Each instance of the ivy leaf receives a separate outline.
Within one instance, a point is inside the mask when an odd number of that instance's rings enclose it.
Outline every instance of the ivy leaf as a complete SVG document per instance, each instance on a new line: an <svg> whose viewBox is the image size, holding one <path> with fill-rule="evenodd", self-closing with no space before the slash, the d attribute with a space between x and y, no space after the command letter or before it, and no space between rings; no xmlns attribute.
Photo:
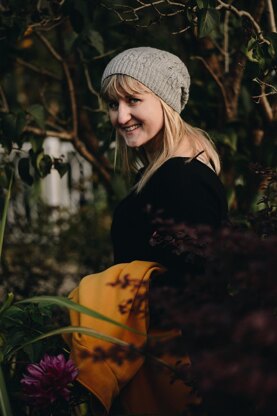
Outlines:
<svg viewBox="0 0 277 416"><path fill-rule="evenodd" d="M68 163L60 162L60 161L56 159L54 162L54 167L58 172L61 178L67 173L69 169L69 165Z"/></svg>
<svg viewBox="0 0 277 416"><path fill-rule="evenodd" d="M31 186L32 185L34 180L30 173L30 166L29 159L27 158L23 158L19 160L18 167L18 172L22 180L26 183Z"/></svg>
<svg viewBox="0 0 277 416"><path fill-rule="evenodd" d="M48 175L51 171L53 162L52 163L52 158L48 155L42 154L40 153L37 157L36 163L37 169L39 174L42 178Z"/></svg>
<svg viewBox="0 0 277 416"><path fill-rule="evenodd" d="M104 41L100 33L89 28L86 32L85 37L90 46L94 47L100 55L104 53Z"/></svg>
<svg viewBox="0 0 277 416"><path fill-rule="evenodd" d="M197 5L199 9L208 8L209 6L209 0L196 0Z"/></svg>
<svg viewBox="0 0 277 416"><path fill-rule="evenodd" d="M45 130L45 114L43 106L39 104L35 104L28 107L26 111L31 115L36 123L41 129Z"/></svg>
<svg viewBox="0 0 277 416"><path fill-rule="evenodd" d="M199 37L201 38L206 36L212 32L215 28L219 26L220 20L220 14L218 10L208 8L204 8L200 10L199 9L198 18L198 29Z"/></svg>

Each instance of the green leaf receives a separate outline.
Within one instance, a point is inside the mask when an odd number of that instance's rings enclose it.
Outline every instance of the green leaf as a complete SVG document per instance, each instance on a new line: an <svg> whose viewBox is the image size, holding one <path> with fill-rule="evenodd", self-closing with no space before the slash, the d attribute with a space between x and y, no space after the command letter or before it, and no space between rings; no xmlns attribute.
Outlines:
<svg viewBox="0 0 277 416"><path fill-rule="evenodd" d="M267 37L270 41L269 52L272 57L275 58L277 57L277 33L273 32L268 35L267 36Z"/></svg>
<svg viewBox="0 0 277 416"><path fill-rule="evenodd" d="M42 150L42 144L43 146L44 138L42 137L35 136L31 134L29 136L28 134L27 140L31 143L33 152L36 153L37 153Z"/></svg>
<svg viewBox="0 0 277 416"><path fill-rule="evenodd" d="M196 0L197 6L199 9L208 8L209 6L209 0Z"/></svg>
<svg viewBox="0 0 277 416"><path fill-rule="evenodd" d="M30 163L28 158L22 158L19 160L18 167L18 172L22 180L30 186L32 185L34 180L33 179L32 175L30 173Z"/></svg>
<svg viewBox="0 0 277 416"><path fill-rule="evenodd" d="M206 36L212 32L215 28L219 26L220 20L220 14L218 10L208 8L204 8L204 9L199 10L198 17L198 29L199 37L201 38Z"/></svg>
<svg viewBox="0 0 277 416"><path fill-rule="evenodd" d="M61 178L68 172L69 168L69 164L67 163L60 162L60 161L56 159L54 162L54 167L58 172Z"/></svg>
<svg viewBox="0 0 277 416"><path fill-rule="evenodd" d="M104 53L104 42L102 37L100 33L89 28L86 32L85 37L90 46L94 47L100 55Z"/></svg>
<svg viewBox="0 0 277 416"><path fill-rule="evenodd" d="M53 163L52 158L48 155L43 154L39 154L37 158L36 164L40 177L42 177L42 178L48 175L51 171Z"/></svg>
<svg viewBox="0 0 277 416"><path fill-rule="evenodd" d="M14 297L13 293L9 293L6 300L4 302L0 309L0 317L2 313L6 311L6 309L10 308L11 305L14 299Z"/></svg>
<svg viewBox="0 0 277 416"><path fill-rule="evenodd" d="M20 350L31 344L45 339L50 337L67 333L72 333L76 332L81 334L88 335L94 338L111 343L124 347L128 347L131 345L126 342L112 336L107 335L98 331L96 331L90 328L81 327L77 326L68 326L64 327L50 331L37 337L36 337L13 350L11 355L13 355Z"/></svg>
<svg viewBox="0 0 277 416"><path fill-rule="evenodd" d="M92 309L85 307L74 302L66 298L59 296L38 296L30 298L17 302L17 304L30 303L42 303L51 304L72 309L76 311L87 315L97 319L105 321L120 327L134 333L145 336L147 335L132 328L118 322Z"/></svg>
<svg viewBox="0 0 277 416"><path fill-rule="evenodd" d="M36 123L41 129L45 130L45 114L43 106L39 104L35 104L28 107L26 111L31 115Z"/></svg>
<svg viewBox="0 0 277 416"><path fill-rule="evenodd" d="M12 416L12 413L10 404L7 392L6 384L5 381L2 368L0 364L0 408L2 416Z"/></svg>

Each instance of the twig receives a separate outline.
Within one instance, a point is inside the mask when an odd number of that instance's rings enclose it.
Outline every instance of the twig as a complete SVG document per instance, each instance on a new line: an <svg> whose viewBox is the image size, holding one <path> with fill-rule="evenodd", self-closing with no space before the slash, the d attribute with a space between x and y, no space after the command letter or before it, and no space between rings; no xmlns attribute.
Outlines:
<svg viewBox="0 0 277 416"><path fill-rule="evenodd" d="M44 89L42 90L40 90L40 94L41 100L46 111L56 122L64 126L68 124L68 121L64 120L63 120L54 113L49 107L46 101L46 99L44 93Z"/></svg>
<svg viewBox="0 0 277 416"><path fill-rule="evenodd" d="M32 29L32 30L36 29L42 31L50 31L61 24L67 19L63 17L59 17L52 19L44 19L39 22L31 24L28 27L28 29Z"/></svg>
<svg viewBox="0 0 277 416"><path fill-rule="evenodd" d="M58 81L62 81L62 78L55 74L43 68L39 67L36 66L27 62L20 58L17 58L15 62L41 75L47 76L54 79Z"/></svg>
<svg viewBox="0 0 277 416"><path fill-rule="evenodd" d="M7 113L8 111L9 113L9 107L7 99L4 91L2 86L0 84L0 94L2 101L2 108L3 112Z"/></svg>
<svg viewBox="0 0 277 416"><path fill-rule="evenodd" d="M29 132L34 134L37 136L45 137L46 136L56 137L64 140L68 140L72 141L73 137L72 138L72 133L65 131L61 132L50 130L45 130L35 127L30 126L26 126L24 129L25 132Z"/></svg>
<svg viewBox="0 0 277 416"><path fill-rule="evenodd" d="M264 38L261 27L259 25L250 13L244 10L239 10L235 7L233 5L224 3L222 0L218 0L216 1L220 4L216 7L217 10L224 9L228 10L234 14L240 17L246 17L252 24L258 37L261 42L269 44L270 42L266 39Z"/></svg>
<svg viewBox="0 0 277 416"><path fill-rule="evenodd" d="M266 0L266 11L268 15L268 18L270 30L271 32L275 32L277 31L276 26L274 11L273 7L272 0Z"/></svg>
<svg viewBox="0 0 277 416"><path fill-rule="evenodd" d="M99 112L106 113L106 110L102 108L93 109L89 107L84 105L83 107L82 105L82 109L86 110L86 111L94 113Z"/></svg>
<svg viewBox="0 0 277 416"><path fill-rule="evenodd" d="M188 27L178 30L180 31L175 32L171 32L172 35L177 35L186 31L190 29L192 27L190 26L186 26Z"/></svg>
<svg viewBox="0 0 277 416"><path fill-rule="evenodd" d="M274 118L272 109L265 93L265 85L262 85L261 88L261 93L260 102L264 111L266 117L269 122L272 122Z"/></svg>
<svg viewBox="0 0 277 416"><path fill-rule="evenodd" d="M50 120L46 120L46 125L50 126L51 127L60 132L63 132L64 131L63 127L62 127L58 125L52 121Z"/></svg>
<svg viewBox="0 0 277 416"><path fill-rule="evenodd" d="M273 110L267 98L267 96L273 95L277 94L277 88L274 86L270 84L264 82L257 78L254 79L255 83L256 82L260 85L261 89L261 94L257 96L253 96L252 98L257 100L257 103L260 103L263 108L265 114L268 121L271 122L274 120L274 115ZM267 93L265 92L266 88L267 87L269 87L273 90Z"/></svg>
<svg viewBox="0 0 277 416"><path fill-rule="evenodd" d="M70 99L70 103L72 116L72 131L69 133L65 132L65 137L64 134L63 132L44 132L38 128L38 135L44 134L51 134L55 137L63 138L71 140L74 147L86 160L93 164L100 173L107 184L110 185L111 178L109 174L99 162L93 154L89 152L84 143L79 139L78 132L78 119L77 108L74 85L68 66L61 56L44 36L38 32L35 33L47 49L56 60L61 63L65 76L67 83L68 90ZM33 127L31 132L35 133L34 132Z"/></svg>
<svg viewBox="0 0 277 416"><path fill-rule="evenodd" d="M224 65L225 73L228 73L229 71L230 60L229 53L229 22L230 12L231 11L227 10L224 17L224 24L223 28L224 36L224 44L223 49L224 61Z"/></svg>
<svg viewBox="0 0 277 416"><path fill-rule="evenodd" d="M102 101L100 96L94 88L92 84L89 72L88 67L85 61L84 61L82 52L79 48L78 51L83 67L86 80L88 89L91 93L92 95L96 96L98 103L99 109L103 108L102 107Z"/></svg>
<svg viewBox="0 0 277 416"><path fill-rule="evenodd" d="M62 57L60 56L51 44L46 37L39 32L37 31L34 32L34 33L45 46L51 54L57 61L62 63L63 61Z"/></svg>
<svg viewBox="0 0 277 416"><path fill-rule="evenodd" d="M70 100L72 116L73 127L72 129L73 137L73 141L78 141L78 123L77 108L75 94L74 86L69 69L67 64L61 56L54 48L45 36L38 32L35 32L37 36L56 60L61 63L62 66L64 71L67 83Z"/></svg>
<svg viewBox="0 0 277 416"><path fill-rule="evenodd" d="M89 60L85 60L85 62L89 62L99 60L114 53L118 51L118 49L114 49L112 50L102 54L95 57L93 57Z"/></svg>
<svg viewBox="0 0 277 416"><path fill-rule="evenodd" d="M205 59L199 56L194 56L190 58L200 60L208 71L219 87L222 94L226 110L228 113L228 108L229 108L228 104L228 100L224 86L219 77L215 74L213 70L210 66L205 60Z"/></svg>

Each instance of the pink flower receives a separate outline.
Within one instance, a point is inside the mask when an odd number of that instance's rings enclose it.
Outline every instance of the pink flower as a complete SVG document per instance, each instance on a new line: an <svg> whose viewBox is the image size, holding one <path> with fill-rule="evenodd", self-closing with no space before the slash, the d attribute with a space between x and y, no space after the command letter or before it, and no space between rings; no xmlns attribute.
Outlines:
<svg viewBox="0 0 277 416"><path fill-rule="evenodd" d="M50 356L46 354L44 356L38 364L32 364L28 365L27 370L28 374L24 374L21 380L24 395L31 404L35 406L45 406L53 403L58 399L62 398L68 401L70 396L69 384L77 378L78 371L71 359L66 361L65 357L61 354L57 356Z"/></svg>

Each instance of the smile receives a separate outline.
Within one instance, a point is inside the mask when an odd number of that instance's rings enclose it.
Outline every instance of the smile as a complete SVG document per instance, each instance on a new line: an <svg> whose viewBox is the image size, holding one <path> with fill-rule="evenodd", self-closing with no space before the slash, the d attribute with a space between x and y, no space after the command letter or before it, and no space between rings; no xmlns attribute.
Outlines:
<svg viewBox="0 0 277 416"><path fill-rule="evenodd" d="M122 126L122 130L126 131L124 132L129 132L133 131L141 126L140 124L136 124L136 125L125 127L123 128Z"/></svg>

